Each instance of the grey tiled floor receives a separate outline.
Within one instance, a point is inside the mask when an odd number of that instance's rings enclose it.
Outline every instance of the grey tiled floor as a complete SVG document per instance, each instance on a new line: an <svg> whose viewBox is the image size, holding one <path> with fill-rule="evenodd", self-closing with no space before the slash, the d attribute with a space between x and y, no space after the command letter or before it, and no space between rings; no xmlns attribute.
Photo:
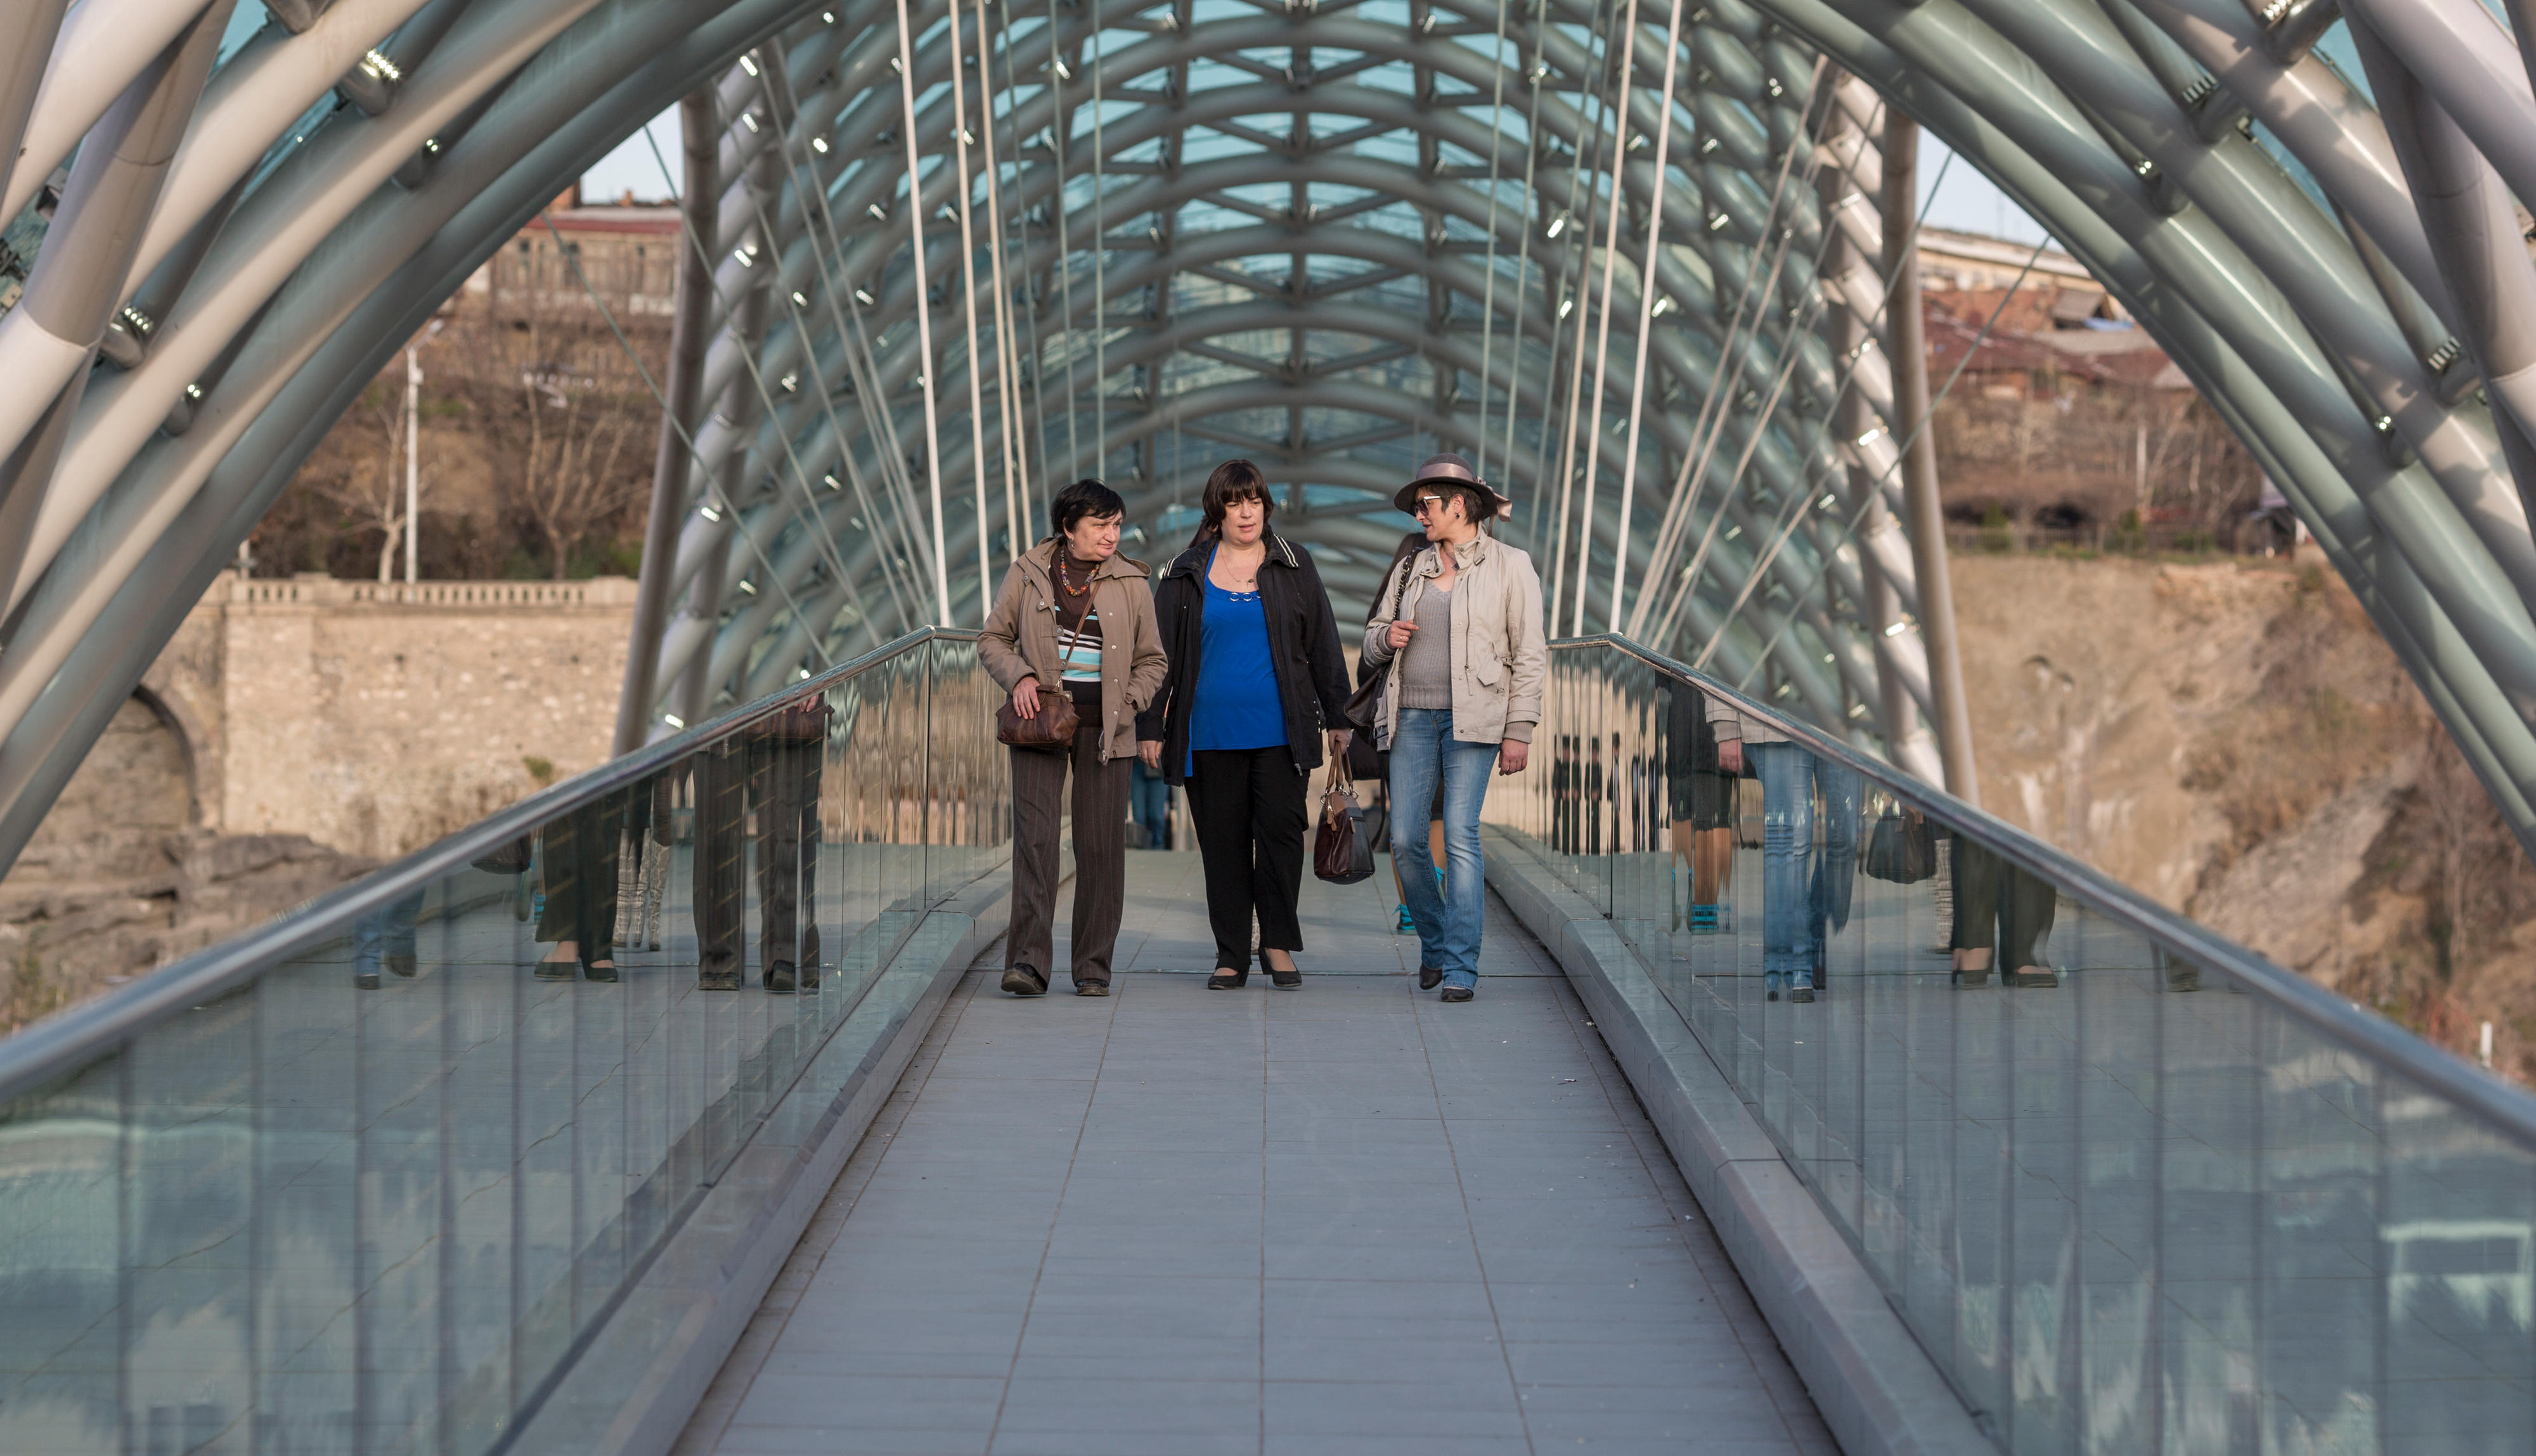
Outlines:
<svg viewBox="0 0 2536 1456"><path fill-rule="evenodd" d="M829 1197L680 1441L679 1453L1054 1453L1671 1451L1830 1453L1827 1432L1565 981L1500 907L1491 906L1480 998L1454 1007L1414 991L1415 940L1392 936L1389 877L1342 890L1307 880L1302 990L1208 993L1199 975L1212 960L1194 856L1135 854L1113 997L1005 998L987 968L971 973Z"/></svg>

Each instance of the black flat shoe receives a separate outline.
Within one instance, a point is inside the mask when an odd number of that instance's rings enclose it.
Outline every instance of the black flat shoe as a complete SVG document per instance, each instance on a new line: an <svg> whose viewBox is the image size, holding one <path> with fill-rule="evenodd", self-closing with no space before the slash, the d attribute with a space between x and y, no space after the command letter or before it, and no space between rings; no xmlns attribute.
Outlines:
<svg viewBox="0 0 2536 1456"><path fill-rule="evenodd" d="M797 988L797 981L795 969L792 961L778 960L767 966L762 974L761 985L769 994L793 994Z"/></svg>
<svg viewBox="0 0 2536 1456"><path fill-rule="evenodd" d="M1438 969L1423 965L1418 970L1418 985L1421 990L1432 990L1442 981L1443 973Z"/></svg>
<svg viewBox="0 0 2536 1456"><path fill-rule="evenodd" d="M535 979L542 981L570 981L575 979L580 969L577 961L550 961L540 960L535 964L533 971Z"/></svg>
<svg viewBox="0 0 2536 1456"><path fill-rule="evenodd" d="M1270 974L1272 986L1281 989L1299 989L1302 980L1300 970L1277 971L1272 970Z"/></svg>
<svg viewBox="0 0 2536 1456"><path fill-rule="evenodd" d="M1228 990L1245 986L1248 973L1247 969L1236 971L1219 968L1206 981L1206 988L1212 990Z"/></svg>
<svg viewBox="0 0 2536 1456"><path fill-rule="evenodd" d="M618 981L617 969L612 963L604 966L595 965L587 965L582 968L586 980L596 982L612 983Z"/></svg>
<svg viewBox="0 0 2536 1456"><path fill-rule="evenodd" d="M1047 988L1047 981L1028 967L1016 967L1004 972L999 985L1003 991L1019 996L1036 996L1045 994Z"/></svg>
<svg viewBox="0 0 2536 1456"><path fill-rule="evenodd" d="M1468 1002L1475 998L1475 988L1468 986L1447 986L1441 991L1439 999L1444 1002Z"/></svg>

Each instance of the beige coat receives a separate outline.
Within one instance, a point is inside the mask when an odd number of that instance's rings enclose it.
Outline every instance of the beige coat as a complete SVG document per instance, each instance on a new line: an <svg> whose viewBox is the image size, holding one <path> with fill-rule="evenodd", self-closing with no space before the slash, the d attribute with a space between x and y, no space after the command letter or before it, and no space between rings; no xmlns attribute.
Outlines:
<svg viewBox="0 0 2536 1456"><path fill-rule="evenodd" d="M1529 741L1540 718L1547 660L1541 585L1526 552L1484 536L1457 548L1451 618L1454 738L1470 742ZM1387 748L1397 725L1400 665L1387 638L1394 619L1414 619L1425 585L1440 572L1439 548L1430 544L1411 559L1410 577L1396 612L1391 603L1396 575L1386 573L1363 648L1366 662L1389 665L1376 732L1376 743Z"/></svg>
<svg viewBox="0 0 2536 1456"><path fill-rule="evenodd" d="M1158 629L1146 565L1114 554L1095 574L1092 613L1101 623L1103 643L1103 719L1100 757L1104 762L1135 756L1135 716L1150 704L1166 676L1167 662ZM1062 691L1055 629L1055 592L1050 567L1060 543L1053 538L1031 548L1011 566L990 610L979 645L982 664L1007 695L1023 677L1037 676L1042 691Z"/></svg>

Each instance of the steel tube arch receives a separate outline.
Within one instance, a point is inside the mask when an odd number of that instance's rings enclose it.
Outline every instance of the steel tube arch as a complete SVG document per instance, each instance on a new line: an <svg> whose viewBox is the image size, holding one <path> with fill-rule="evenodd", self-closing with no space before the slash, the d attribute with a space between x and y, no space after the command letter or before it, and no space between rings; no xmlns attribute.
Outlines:
<svg viewBox="0 0 2536 1456"><path fill-rule="evenodd" d="M1716 661L1924 774L1929 685L1907 540L1877 502L1897 493L1894 410L1873 222L1882 106L1911 117L1998 183L2123 299L2271 473L2441 713L2522 839L2536 837L2536 546L2526 523L2536 273L2489 221L2536 186L2526 127L2536 96L2477 0L2351 0L2372 68L2353 78L2223 0L1719 0L1596 42L1586 0L1504 14L1479 0L1382 0L1347 10L1109 0L1101 17L1036 0L910 0L904 58L893 0L337 0L296 35L275 28L226 55L204 87L117 302L159 281L161 312L70 409L0 645L0 856L14 855L153 654L361 383L473 269L611 144L689 94L709 97L722 191L691 213L712 284L682 476L670 476L649 591L665 604L628 728L776 686L801 662L981 599L979 572L1021 545L982 479L1008 459L1046 470L1096 419L1091 460L1128 495L1153 553L1185 533L1196 466L1173 443L1257 456L1340 592L1368 592L1391 533L1383 490L1419 454L1510 422L1490 474L1527 503L1569 483L1591 511L1505 527L1542 560L1582 564L1570 610L1673 627L1652 649ZM39 79L0 76L0 125L25 104L24 156L0 186L0 220L33 209L45 177L204 6L91 0L27 21L48 49ZM395 89L309 113L370 47L411 60ZM1698 560L1678 614L1615 600ZM0 315L0 366L34 361L34 336ZM1096 78L1051 67L1098 51L1101 125L1089 125ZM39 254L85 247L77 218L44 235ZM1609 159L1614 128L1669 145ZM1851 123L1829 147L1807 129L1835 108ZM2370 93L2438 97L2379 112ZM938 499L943 529L899 516Z"/></svg>

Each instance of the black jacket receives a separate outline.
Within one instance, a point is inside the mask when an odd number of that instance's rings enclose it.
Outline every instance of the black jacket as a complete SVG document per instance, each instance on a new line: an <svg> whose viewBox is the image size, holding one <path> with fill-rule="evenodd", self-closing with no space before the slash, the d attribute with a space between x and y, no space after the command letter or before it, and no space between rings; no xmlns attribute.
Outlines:
<svg viewBox="0 0 2536 1456"><path fill-rule="evenodd" d="M1350 694L1341 643L1329 600L1310 554L1270 531L1263 538L1268 549L1258 580L1268 630L1270 654L1284 710L1287 743L1298 773L1306 776L1324 762L1324 735L1330 727L1345 727L1344 710ZM1162 571L1155 587L1158 625L1170 665L1164 684L1138 720L1138 740L1163 742L1163 770L1170 784L1184 782L1194 691L1200 668L1204 581L1215 544L1210 541L1191 546Z"/></svg>

